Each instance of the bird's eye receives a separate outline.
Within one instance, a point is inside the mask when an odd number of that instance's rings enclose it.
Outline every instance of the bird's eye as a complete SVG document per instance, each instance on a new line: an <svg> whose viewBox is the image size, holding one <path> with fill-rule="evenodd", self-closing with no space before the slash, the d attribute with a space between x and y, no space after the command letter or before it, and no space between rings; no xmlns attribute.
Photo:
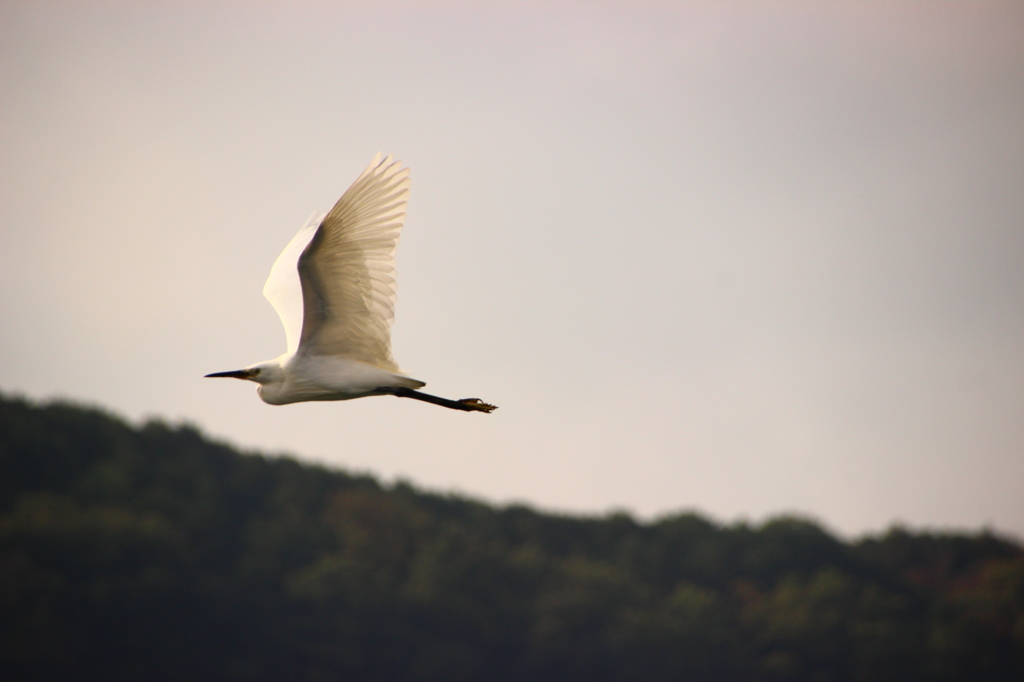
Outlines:
<svg viewBox="0 0 1024 682"><path fill-rule="evenodd" d="M257 376L260 374L261 370L260 368L256 368L252 370L252 376Z"/></svg>

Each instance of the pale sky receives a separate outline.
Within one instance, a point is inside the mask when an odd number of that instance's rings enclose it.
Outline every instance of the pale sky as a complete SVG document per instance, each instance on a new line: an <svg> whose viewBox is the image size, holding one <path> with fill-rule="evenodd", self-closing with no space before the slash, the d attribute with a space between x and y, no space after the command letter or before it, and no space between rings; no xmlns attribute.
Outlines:
<svg viewBox="0 0 1024 682"><path fill-rule="evenodd" d="M0 391L41 399L63 397L103 406L136 422L150 416L194 423L216 439L501 503L522 501L546 510L597 513L623 508L643 518L693 509L724 522L800 512L845 535L880 531L897 522L920 528L995 529L1024 536L1024 3L948 2L371 2L6 2L0 12ZM275 357L284 351L284 330L260 290L276 255L313 211L327 211L378 151L395 154L413 171L409 214L397 257L400 290L392 343L399 364L439 396L480 398L501 406L493 415L463 413L391 397L273 407L261 403L250 383L201 377Z"/></svg>

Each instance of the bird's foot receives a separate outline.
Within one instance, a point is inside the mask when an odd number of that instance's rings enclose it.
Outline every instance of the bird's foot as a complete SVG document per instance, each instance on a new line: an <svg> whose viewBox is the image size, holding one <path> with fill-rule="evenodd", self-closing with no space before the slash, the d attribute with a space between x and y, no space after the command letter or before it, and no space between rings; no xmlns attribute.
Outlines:
<svg viewBox="0 0 1024 682"><path fill-rule="evenodd" d="M475 398L469 398L456 401L456 402L464 407L462 408L471 411L479 411L489 413L498 408L497 406L489 404Z"/></svg>

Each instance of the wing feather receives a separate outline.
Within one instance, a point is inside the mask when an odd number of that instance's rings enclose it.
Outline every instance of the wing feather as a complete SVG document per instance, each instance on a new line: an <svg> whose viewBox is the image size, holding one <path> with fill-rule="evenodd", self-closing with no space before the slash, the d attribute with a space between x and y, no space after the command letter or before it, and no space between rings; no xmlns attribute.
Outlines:
<svg viewBox="0 0 1024 682"><path fill-rule="evenodd" d="M298 349L302 329L303 317L303 297L298 268L298 260L313 237L324 216L314 213L288 244L275 261L263 290L264 295L277 312L285 329L288 353L293 353Z"/></svg>
<svg viewBox="0 0 1024 682"><path fill-rule="evenodd" d="M297 261L303 301L303 318L299 350L320 355L342 355L395 372L399 370L390 352L390 335L396 297L394 254L404 221L410 182L408 170L389 156L381 162L379 154L322 220Z"/></svg>

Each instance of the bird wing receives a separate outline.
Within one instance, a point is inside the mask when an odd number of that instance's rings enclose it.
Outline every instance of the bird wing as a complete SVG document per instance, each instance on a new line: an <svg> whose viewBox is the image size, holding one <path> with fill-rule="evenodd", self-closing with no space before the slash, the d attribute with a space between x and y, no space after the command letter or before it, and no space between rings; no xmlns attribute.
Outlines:
<svg viewBox="0 0 1024 682"><path fill-rule="evenodd" d="M302 329L303 317L303 298L298 269L298 259L313 237L324 216L313 213L305 224L291 240L275 261L263 290L264 295L277 312L285 329L288 353L294 353L298 348Z"/></svg>
<svg viewBox="0 0 1024 682"><path fill-rule="evenodd" d="M394 372L399 371L390 351L390 333L396 297L394 253L404 221L410 182L408 170L390 156L381 161L379 153L319 224L298 260L298 274L301 284L303 315L299 350L318 355L342 355Z"/></svg>

